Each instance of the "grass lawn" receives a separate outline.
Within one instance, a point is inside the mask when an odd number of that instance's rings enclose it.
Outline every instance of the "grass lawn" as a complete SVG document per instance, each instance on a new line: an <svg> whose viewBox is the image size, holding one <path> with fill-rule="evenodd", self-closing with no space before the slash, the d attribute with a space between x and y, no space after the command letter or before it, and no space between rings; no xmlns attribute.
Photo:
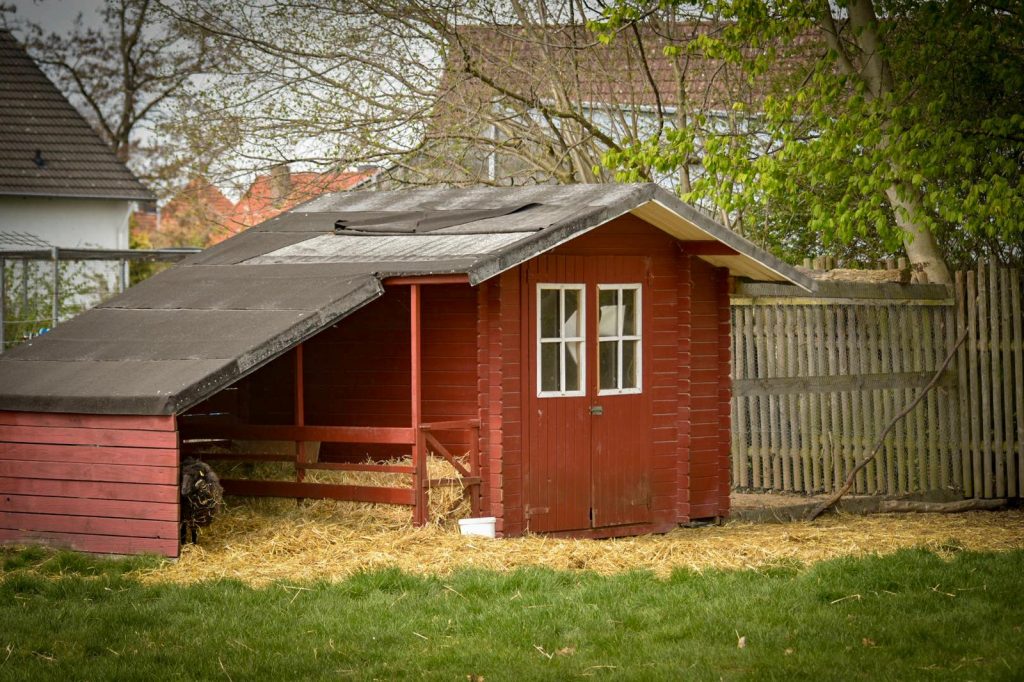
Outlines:
<svg viewBox="0 0 1024 682"><path fill-rule="evenodd" d="M156 559L107 560L37 549L0 549L0 679L290 679L313 678L484 680L593 678L636 679L1020 679L1024 673L1024 551L977 553L951 549L946 558L923 550L905 550L883 557L849 558L756 571L676 571L666 580L642 571L610 576L529 567L506 573L467 569L445 577L415 576L395 570L364 572L337 583L272 584L258 589L230 580L185 585L140 583L128 573Z"/></svg>

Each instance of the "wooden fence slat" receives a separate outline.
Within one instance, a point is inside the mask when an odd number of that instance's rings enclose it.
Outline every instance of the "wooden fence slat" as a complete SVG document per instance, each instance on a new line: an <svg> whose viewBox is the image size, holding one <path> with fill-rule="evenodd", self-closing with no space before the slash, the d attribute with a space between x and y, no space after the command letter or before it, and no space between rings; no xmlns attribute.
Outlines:
<svg viewBox="0 0 1024 682"><path fill-rule="evenodd" d="M950 476L950 484L954 490L963 492L961 436L958 418L960 407L960 392L958 384L946 393L945 405L946 437L943 444L943 449L947 470ZM944 316L945 341L941 348L939 356L943 359L953 348L962 330L956 323L956 305L946 310ZM964 348L962 343L960 349Z"/></svg>
<svg viewBox="0 0 1024 682"><path fill-rule="evenodd" d="M1016 483L1016 458L1013 447L1013 416L1015 411L1013 404L1013 383L1012 335L1010 315L1010 271L1006 268L999 270L999 297L998 302L1001 332L999 341L1001 353L1000 370L1002 385L1001 409L1003 418L1000 437L1000 458L1003 463L1004 485L1002 495L1013 497L1018 495Z"/></svg>
<svg viewBox="0 0 1024 682"><path fill-rule="evenodd" d="M972 340L968 338L967 342L960 346L957 357L958 383L957 390L959 406L960 464L960 483L965 495L971 498L974 494L970 447L970 427L971 421L969 380L968 375L968 355ZM966 280L968 273L957 271L955 277L955 288L957 328L961 332L968 327L967 316L967 285Z"/></svg>
<svg viewBox="0 0 1024 682"><path fill-rule="evenodd" d="M921 411L926 413L925 418L929 427L925 432L928 463L928 479L930 489L948 489L948 471L941 466L940 440L947 442L946 424L939 416L939 392L943 389L937 389L930 392L926 397L925 409ZM925 348L924 359L929 370L934 372L939 367L944 355L941 351L943 344L942 325L940 315L924 315L925 339ZM932 324L927 324L929 317Z"/></svg>
<svg viewBox="0 0 1024 682"><path fill-rule="evenodd" d="M804 485L802 479L802 465L799 446L799 406L798 395L786 395L786 414L783 420L787 434L786 445L791 473L793 490L799 492L804 491ZM799 353L798 332L795 326L795 311L790 307L781 308L783 315L783 328L786 339L786 357L785 376L790 377L798 376L798 359Z"/></svg>
<svg viewBox="0 0 1024 682"><path fill-rule="evenodd" d="M978 329L979 333L980 369L981 419L980 423L983 470L983 487L984 497L991 498L994 493L994 466L991 437L991 416L992 412L990 376L990 355L991 349L989 336L990 320L988 301L990 291L987 265L983 262L978 265Z"/></svg>
<svg viewBox="0 0 1024 682"><path fill-rule="evenodd" d="M1019 269L1013 269L1010 274L1011 300L1011 318L1013 322L1013 340L1015 399L1017 420L1017 487L1018 495L1024 496L1024 322L1022 318L1021 298L1024 293Z"/></svg>
<svg viewBox="0 0 1024 682"><path fill-rule="evenodd" d="M977 272L969 271L967 275L967 300L965 305L968 315L969 341L968 364L968 379L970 396L968 421L971 425L970 434L972 469L972 496L977 498L984 497L984 485L981 442L981 433L982 429L979 417L980 400L979 373L979 359L980 351L978 339L978 313Z"/></svg>
<svg viewBox="0 0 1024 682"><path fill-rule="evenodd" d="M806 395L797 395L797 409L800 415L799 437L800 441L800 466L801 492L810 494L815 491L814 480L812 474L811 457L813 452L810 445L810 429L809 400ZM793 312L793 321L796 326L797 342L797 376L808 376L808 366L807 347L809 343L806 332L807 328L805 316L806 309L796 308Z"/></svg>
<svg viewBox="0 0 1024 682"><path fill-rule="evenodd" d="M828 395L827 429L825 432L828 436L828 450L831 461L831 466L828 470L828 474L831 478L831 486L836 487L843 483L843 447L837 432L837 425L842 425L839 404L839 394L834 392ZM825 353L828 363L828 376L836 376L839 372L839 357L836 351L836 307L829 306L825 310Z"/></svg>
<svg viewBox="0 0 1024 682"><path fill-rule="evenodd" d="M750 445L752 485L756 488L762 488L767 487L762 476L763 472L761 454L759 447L759 439L760 427L759 412L756 398L750 397L747 403L750 425L749 435ZM755 350L756 332L754 321L755 308L744 308L742 312L746 334L744 341L746 348L746 360L745 377L758 376L757 367L757 358Z"/></svg>
<svg viewBox="0 0 1024 682"><path fill-rule="evenodd" d="M747 419L746 399L735 397L732 401L734 411L732 422L735 426L733 431L735 435L732 441L735 454L734 461L733 486L745 488L751 485L749 474L749 460L750 454L747 445L747 436L748 432ZM734 329L733 338L733 378L746 378L746 360L744 336L748 331L743 323L744 319L743 311L734 308L732 312Z"/></svg>
<svg viewBox="0 0 1024 682"><path fill-rule="evenodd" d="M821 473L821 395L816 395L808 395L810 427L807 432L807 443L810 453L812 482L815 494L826 488ZM812 376L821 375L821 367L818 363L819 341L816 313L817 309L804 308L804 323L807 327L807 373Z"/></svg>
<svg viewBox="0 0 1024 682"><path fill-rule="evenodd" d="M857 338L855 342L858 350L857 367L861 373L869 374L874 371L870 364L871 357L870 352L871 347L868 332L870 328L868 317L863 309L854 307L854 317L857 328ZM857 461L861 460L867 456L867 435L871 429L871 391L859 391L858 419L854 423L857 439ZM867 485L867 493L872 495L878 493L878 462L871 460L865 469Z"/></svg>
<svg viewBox="0 0 1024 682"><path fill-rule="evenodd" d="M992 420L989 427L992 437L991 449L993 462L993 496L1004 497L1006 488L1005 473L1005 457L1003 453L1003 430L1001 394L1002 390L1001 367L999 296L999 271L997 262L993 259L989 265L989 318L990 326L989 347L992 397L991 401L992 411Z"/></svg>
<svg viewBox="0 0 1024 682"><path fill-rule="evenodd" d="M918 480L912 489L927 489L928 481L928 446L925 440L927 436L925 428L925 412L927 408L927 403L923 399L914 410L913 430L914 448L915 453L918 458ZM924 322L923 315L910 313L911 320L908 331L910 336L910 343L913 347L913 372L922 372L927 369L925 351L931 348L931 329ZM917 391L911 391L911 396L916 397L921 389Z"/></svg>
<svg viewBox="0 0 1024 682"><path fill-rule="evenodd" d="M774 484L778 489L789 490L786 486L787 478L783 476L784 464L781 454L780 413L780 397L772 395L768 395L769 425L768 441L772 463L772 473ZM781 350L772 332L776 330L774 322L775 312L774 307L764 307L764 339L769 375L776 379L779 375L780 355Z"/></svg>
<svg viewBox="0 0 1024 682"><path fill-rule="evenodd" d="M772 489L779 489L780 484L778 478L774 476L774 458L771 452L770 426L771 422L770 407L770 402L767 396L761 396L758 401L758 405L760 416L760 432L758 436L761 448L763 477L769 484ZM768 344L766 325L766 310L761 310L756 322L758 331L757 342L758 357L757 369L760 376L772 376L768 365L771 355L768 349Z"/></svg>

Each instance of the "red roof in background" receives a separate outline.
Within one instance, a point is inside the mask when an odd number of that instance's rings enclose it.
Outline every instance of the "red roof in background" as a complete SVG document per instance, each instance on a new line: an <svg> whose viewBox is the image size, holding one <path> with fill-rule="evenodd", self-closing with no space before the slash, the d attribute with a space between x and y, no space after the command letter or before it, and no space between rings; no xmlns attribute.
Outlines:
<svg viewBox="0 0 1024 682"><path fill-rule="evenodd" d="M203 178L195 178L169 202L163 207L161 219L173 219L179 216L183 216L193 210L201 208L202 212L212 217L227 218L234 209L234 204L214 185Z"/></svg>
<svg viewBox="0 0 1024 682"><path fill-rule="evenodd" d="M232 232L237 233L274 217L300 204L326 193L351 190L376 175L377 169L366 171L326 173L304 172L285 174L274 173L258 176L230 213L226 225ZM217 241L227 238L228 234L223 234Z"/></svg>
<svg viewBox="0 0 1024 682"><path fill-rule="evenodd" d="M158 230L156 213L137 212L134 216L134 233L147 236L153 247L196 246L210 246L324 193L352 190L377 174L377 169L363 171L327 173L304 172L292 173L282 170L257 177L235 205L214 185L203 178L194 179L162 208Z"/></svg>

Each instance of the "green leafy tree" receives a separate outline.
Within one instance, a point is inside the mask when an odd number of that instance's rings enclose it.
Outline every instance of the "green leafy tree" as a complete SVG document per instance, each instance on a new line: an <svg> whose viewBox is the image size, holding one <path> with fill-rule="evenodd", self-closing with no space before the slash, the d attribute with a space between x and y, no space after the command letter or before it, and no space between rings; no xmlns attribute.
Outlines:
<svg viewBox="0 0 1024 682"><path fill-rule="evenodd" d="M890 1L854 0L845 3L751 0L718 0L703 8L725 23L724 29L684 46L738 64L766 96L758 110L744 112L746 131L715 131L701 139L704 174L684 197L693 201L709 199L755 234L776 242L790 230L846 242L860 240L886 250L902 246L913 263L937 283L951 280L946 260L966 260L979 251L992 251L1005 260L1021 260L1024 206L1024 17L1020 2L897 0ZM638 3L627 0L605 15L604 30L613 31L675 2ZM655 146L649 139L604 159L630 179L632 162ZM656 162L673 163L672 140Z"/></svg>

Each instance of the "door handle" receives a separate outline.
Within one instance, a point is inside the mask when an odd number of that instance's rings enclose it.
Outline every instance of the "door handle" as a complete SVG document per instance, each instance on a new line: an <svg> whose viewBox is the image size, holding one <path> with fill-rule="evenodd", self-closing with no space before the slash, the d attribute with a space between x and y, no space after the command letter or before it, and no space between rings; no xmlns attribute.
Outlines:
<svg viewBox="0 0 1024 682"><path fill-rule="evenodd" d="M603 415L603 406L598 405L594 405L590 407L590 413L593 415Z"/></svg>

